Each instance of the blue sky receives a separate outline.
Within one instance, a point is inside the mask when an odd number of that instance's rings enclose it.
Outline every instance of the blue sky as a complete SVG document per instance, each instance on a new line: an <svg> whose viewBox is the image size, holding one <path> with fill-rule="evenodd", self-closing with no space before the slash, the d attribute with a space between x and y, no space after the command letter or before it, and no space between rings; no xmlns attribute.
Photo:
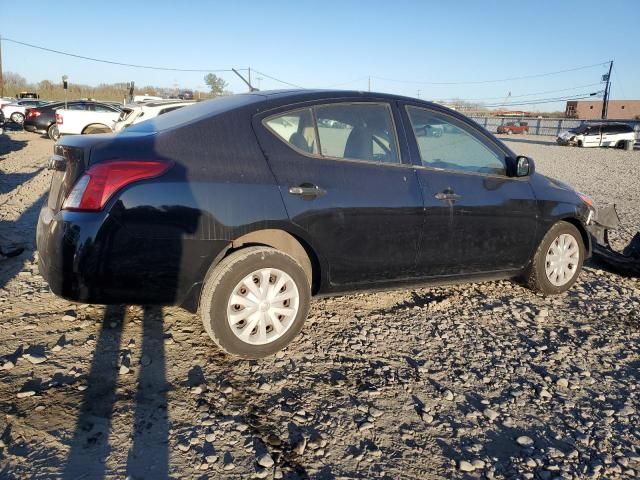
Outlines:
<svg viewBox="0 0 640 480"><path fill-rule="evenodd" d="M289 1L273 0L258 2L154 1L37 1L31 4L26 21L22 2L0 0L0 36L77 54L130 63L183 68L211 69L249 66L268 75L305 87L367 89L369 75L372 90L436 99L485 99L489 103L502 103L509 91L512 95L511 102L584 93L602 89L598 83L606 67L597 66L556 75L482 84L430 85L426 82L473 82L531 75L602 63L614 59L612 98L640 98L637 1L618 1L609 6L603 1L455 1L441 2L411 1ZM204 74L144 70L85 61L3 42L3 70L19 73L31 81L56 80L66 73L72 81L91 84L135 80L137 85L151 84L160 86L201 87ZM231 73L220 73L234 93L246 90L243 84ZM262 75L261 89L287 87ZM563 102L518 108L537 110L563 108ZM551 93L519 97L538 92Z"/></svg>

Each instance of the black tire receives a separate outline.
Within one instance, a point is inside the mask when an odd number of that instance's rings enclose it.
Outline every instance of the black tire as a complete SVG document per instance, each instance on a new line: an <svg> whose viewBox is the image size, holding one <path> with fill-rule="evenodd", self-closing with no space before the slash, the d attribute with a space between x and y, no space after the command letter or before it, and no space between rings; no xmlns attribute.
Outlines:
<svg viewBox="0 0 640 480"><path fill-rule="evenodd" d="M582 140L578 140L577 142L577 146L579 147L583 147L583 143Z"/></svg>
<svg viewBox="0 0 640 480"><path fill-rule="evenodd" d="M10 119L14 123L22 125L24 121L24 116L23 114L18 112L13 112L15 113L11 114Z"/></svg>
<svg viewBox="0 0 640 480"><path fill-rule="evenodd" d="M295 259L287 254L269 247L248 247L232 253L226 257L217 265L209 270L206 276L200 299L199 312L205 329L213 341L227 354L249 359L256 359L274 354L288 345L300 331L308 315L311 294L309 281L303 269ZM290 276L298 289L299 296L298 311L288 330L280 337L269 343L258 345L245 342L236 336L227 320L227 308L228 300L239 282L248 275L263 268L277 268Z"/></svg>
<svg viewBox="0 0 640 480"><path fill-rule="evenodd" d="M58 140L60 136L57 124L53 124L48 127L47 131L47 135L51 140L56 141Z"/></svg>
<svg viewBox="0 0 640 480"><path fill-rule="evenodd" d="M524 276L526 285L532 290L547 295L553 295L562 293L570 289L577 279L581 271L585 255L585 249L583 237L575 226L567 222L562 221L555 224L547 233L534 253L532 260ZM556 286L547 278L546 271L546 256L552 243L562 234L568 234L574 237L577 242L579 249L579 254L578 263L575 267L573 276L568 282L560 286Z"/></svg>

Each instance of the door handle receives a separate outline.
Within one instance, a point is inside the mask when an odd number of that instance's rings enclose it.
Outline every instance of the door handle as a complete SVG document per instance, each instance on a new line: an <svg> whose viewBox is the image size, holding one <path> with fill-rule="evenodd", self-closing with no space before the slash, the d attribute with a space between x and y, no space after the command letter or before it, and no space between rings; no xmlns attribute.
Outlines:
<svg viewBox="0 0 640 480"><path fill-rule="evenodd" d="M325 194L327 192L316 185L305 183L298 186L294 186L289 188L288 192L292 195L301 196L305 199L314 199Z"/></svg>
<svg viewBox="0 0 640 480"><path fill-rule="evenodd" d="M454 201L458 200L462 198L462 196L457 194L450 190L445 190L445 191L435 194L435 198L439 200L450 201Z"/></svg>

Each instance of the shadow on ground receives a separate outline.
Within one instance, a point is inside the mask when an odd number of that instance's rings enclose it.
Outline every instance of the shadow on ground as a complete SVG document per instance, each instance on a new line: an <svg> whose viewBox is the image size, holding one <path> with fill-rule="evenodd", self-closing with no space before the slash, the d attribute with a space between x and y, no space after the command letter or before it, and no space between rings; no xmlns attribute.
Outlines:
<svg viewBox="0 0 640 480"><path fill-rule="evenodd" d="M66 479L89 478L95 479L104 478L107 473L106 460L111 452L109 438L112 433L112 418L117 398L118 363L128 367L127 360L122 358L121 341L126 318L126 306L108 306L105 312L78 418L62 478ZM133 430L133 444L128 455L125 473L130 478L168 478L169 473L167 395L166 366L164 347L162 312L159 307L144 307L141 363L138 367L138 377Z"/></svg>

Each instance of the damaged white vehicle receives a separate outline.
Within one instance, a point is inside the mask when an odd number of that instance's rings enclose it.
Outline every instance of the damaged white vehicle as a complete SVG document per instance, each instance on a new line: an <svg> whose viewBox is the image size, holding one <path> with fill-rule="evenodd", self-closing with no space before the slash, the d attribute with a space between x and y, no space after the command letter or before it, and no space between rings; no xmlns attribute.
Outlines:
<svg viewBox="0 0 640 480"><path fill-rule="evenodd" d="M626 124L619 124L610 123L606 124L584 124L576 128L561 133L556 140L559 145L574 145L580 147L607 147L624 148L628 142L635 142L635 133L632 127Z"/></svg>

